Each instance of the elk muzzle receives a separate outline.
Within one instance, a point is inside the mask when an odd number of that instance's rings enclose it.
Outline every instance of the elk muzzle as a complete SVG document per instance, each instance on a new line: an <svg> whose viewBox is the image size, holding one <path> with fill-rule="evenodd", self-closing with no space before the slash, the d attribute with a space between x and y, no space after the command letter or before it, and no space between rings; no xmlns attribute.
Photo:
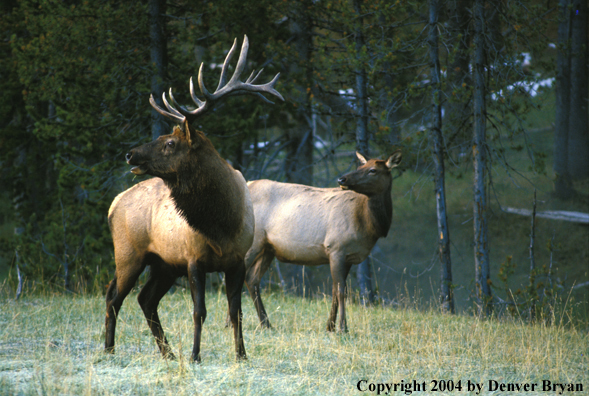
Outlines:
<svg viewBox="0 0 589 396"><path fill-rule="evenodd" d="M139 161L137 160L137 156L135 150L131 150L126 154L125 159L126 157L126 162L130 165L136 165L130 171L136 175L142 175L146 173L147 169L144 167L145 161Z"/></svg>
<svg viewBox="0 0 589 396"><path fill-rule="evenodd" d="M349 188L349 186L347 184L348 180L346 176L343 176L338 179L339 186L340 185L341 190L348 190Z"/></svg>

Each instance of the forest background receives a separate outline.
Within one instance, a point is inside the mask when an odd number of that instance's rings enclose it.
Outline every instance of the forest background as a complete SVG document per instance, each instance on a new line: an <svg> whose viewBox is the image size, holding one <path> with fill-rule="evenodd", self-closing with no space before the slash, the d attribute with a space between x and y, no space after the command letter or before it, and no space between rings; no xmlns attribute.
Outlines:
<svg viewBox="0 0 589 396"><path fill-rule="evenodd" d="M141 180L130 173L123 156L129 149L170 131L171 125L151 109L148 99L172 88L179 103L191 103L188 82L204 61L207 86L213 86L224 58L234 39L250 38L248 70L264 68L262 79L281 73L277 88L286 102L270 105L251 96L232 99L198 122L223 156L249 180L263 178L325 187L335 186L337 177L356 166L354 151L382 159L397 149L403 150L403 163L393 182L394 221L388 237L379 241L372 254L349 278L360 299L396 304L437 302L448 311L523 312L533 318L537 307L558 296L586 316L589 300L589 229L587 224L512 214L508 208L589 212L589 143L587 99L587 2L575 0L546 1L475 0L453 1L313 1L309 0L203 1L44 1L4 0L0 22L0 280L5 296L47 287L69 293L103 293L114 272L113 249L106 216L114 196ZM277 263L265 279L266 288L279 288L306 295L330 293L328 267L306 268ZM219 278L211 274L209 284L219 286Z"/></svg>

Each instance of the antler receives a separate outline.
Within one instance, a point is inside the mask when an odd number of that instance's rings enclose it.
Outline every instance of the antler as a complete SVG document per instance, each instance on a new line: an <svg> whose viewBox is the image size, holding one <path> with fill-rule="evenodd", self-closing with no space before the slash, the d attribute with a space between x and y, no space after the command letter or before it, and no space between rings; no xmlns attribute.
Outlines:
<svg viewBox="0 0 589 396"><path fill-rule="evenodd" d="M254 83L264 69L262 69L254 76L255 70L245 82L241 82L239 79L245 67L249 44L247 35L245 35L240 54L234 73L230 80L226 82L228 65L235 52L237 43L237 39L235 39L234 44L227 55L223 65L219 82L215 92L211 93L205 87L203 76L203 63L200 67L198 77L198 83L201 91L205 98L204 102L196 96L192 76L190 79L190 93L193 100L197 107L193 110L189 110L177 104L173 96L171 87L169 90L169 96L171 104L167 101L165 91L162 95L163 102L168 111L161 108L157 105L152 94L149 100L154 109L164 116L179 123L183 123L187 120L190 122L213 107L214 103L219 101L222 97L227 96L245 94L254 94L260 97L268 103L273 104L274 103L261 94L265 93L273 95L284 101L282 96L274 87L281 73L278 73L269 83L256 85Z"/></svg>

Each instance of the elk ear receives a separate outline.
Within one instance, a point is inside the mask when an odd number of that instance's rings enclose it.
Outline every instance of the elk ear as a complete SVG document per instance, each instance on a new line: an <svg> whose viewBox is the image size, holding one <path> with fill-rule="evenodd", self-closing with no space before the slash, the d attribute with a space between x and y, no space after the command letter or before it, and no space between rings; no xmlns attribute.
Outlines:
<svg viewBox="0 0 589 396"><path fill-rule="evenodd" d="M387 168L390 170L395 167L397 167L400 163L402 159L402 154L401 150L398 150L394 153L387 159L386 164Z"/></svg>
<svg viewBox="0 0 589 396"><path fill-rule="evenodd" d="M184 121L183 129L185 134L185 138L190 147L191 145L192 147L191 131L187 120Z"/></svg>
<svg viewBox="0 0 589 396"><path fill-rule="evenodd" d="M362 165L366 164L367 161L365 157L357 151L356 150L356 155L360 163L360 165Z"/></svg>

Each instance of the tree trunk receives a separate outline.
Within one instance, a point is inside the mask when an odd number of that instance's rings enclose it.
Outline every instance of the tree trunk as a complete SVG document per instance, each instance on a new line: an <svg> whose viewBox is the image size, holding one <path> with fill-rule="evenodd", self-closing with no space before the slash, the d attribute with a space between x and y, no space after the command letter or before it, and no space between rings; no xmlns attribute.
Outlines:
<svg viewBox="0 0 589 396"><path fill-rule="evenodd" d="M356 150L366 157L369 157L369 146L368 119L369 115L368 110L368 103L367 86L368 82L367 73L362 61L360 58L362 50L365 44L362 30L363 28L363 23L361 6L362 0L353 0L353 5L357 18L354 35L356 53L359 58L356 61L358 65L355 72L356 76L356 102L357 108L356 121ZM365 301L370 303L374 301L375 297L372 287L372 281L369 257L360 263L357 268L357 278L359 285L361 295Z"/></svg>
<svg viewBox="0 0 589 396"><path fill-rule="evenodd" d="M571 33L570 79L573 83L570 87L569 134L568 143L568 167L569 173L573 179L584 179L589 177L589 168L588 93L589 89L588 82L588 39L587 35L588 29L587 0L572 0Z"/></svg>
<svg viewBox="0 0 589 396"><path fill-rule="evenodd" d="M486 91L485 70L486 62L485 29L485 0L475 0L475 33L474 96L474 124L473 157L474 178L473 185L473 207L475 276L476 296L480 315L489 315L492 310L491 300L489 251L488 240L487 212L486 174L487 160L486 129Z"/></svg>
<svg viewBox="0 0 589 396"><path fill-rule="evenodd" d="M357 67L355 71L356 79L356 102L357 106L356 123L356 148L363 156L369 156L369 150L368 143L369 139L368 128L368 108L367 85L367 73L365 68L361 59L356 59ZM362 15L361 4L361 0L353 0L354 9L357 16L357 20L355 30L355 48L357 56L360 57L363 48L365 44L362 30L363 20L360 16Z"/></svg>
<svg viewBox="0 0 589 396"><path fill-rule="evenodd" d="M285 166L285 176L287 182L300 184L313 185L313 139L312 130L307 124L304 119L304 115L300 114L301 117L297 117L297 125L292 128L288 129L286 136L289 142L286 153Z"/></svg>
<svg viewBox="0 0 589 396"><path fill-rule="evenodd" d="M290 143L287 149L285 164L285 172L287 182L309 185L313 185L313 152L312 103L311 90L313 82L312 46L313 34L313 26L310 13L313 5L310 0L303 0L294 12L290 29L294 37L294 47L298 56L298 62L293 62L288 74L298 74L297 80L301 82L299 88L300 96L296 99L299 105L293 117L296 125L288 130L287 137Z"/></svg>
<svg viewBox="0 0 589 396"><path fill-rule="evenodd" d="M568 162L569 132L570 77L570 11L568 7L570 0L560 0L559 7L558 44L557 63L556 86L555 137L554 138L554 159L553 168L555 175L555 192L558 197L562 199L569 199L572 195L572 188Z"/></svg>
<svg viewBox="0 0 589 396"><path fill-rule="evenodd" d="M470 15L469 9L472 4L472 0L452 0L445 3L448 10L448 28L450 36L450 55L451 60L448 70L448 100L445 105L444 118L444 126L448 131L448 141L451 147L456 147L459 154L464 154L470 142L471 130L470 119L472 114L471 107L471 97L464 88L471 85L472 81L469 69L470 60L469 49L471 42L471 32L469 27Z"/></svg>
<svg viewBox="0 0 589 396"><path fill-rule="evenodd" d="M438 235L438 241L441 269L441 305L444 312L454 313L454 303L453 296L449 231L448 226L445 193L444 144L442 132L442 96L440 80L440 66L438 50L438 36L439 0L429 0L429 37L428 41L430 54L432 93L432 124L430 132L433 146L433 157L435 168L435 189L437 213Z"/></svg>
<svg viewBox="0 0 589 396"><path fill-rule="evenodd" d="M385 126L389 128L388 139L388 143L391 145L398 145L401 140L401 128L397 125L398 117L392 96L395 86L394 72L392 70L392 63L388 60L383 62L382 69L384 73L383 76L383 92L380 93L380 106L386 113L383 121L384 121ZM388 40L393 40L394 31L395 30L389 27L385 33ZM386 27L388 23L384 15L380 15L378 20L382 27Z"/></svg>
<svg viewBox="0 0 589 396"><path fill-rule="evenodd" d="M534 252L535 238L535 229L536 209L537 205L536 194L536 190L534 190L534 194L531 224L530 239L529 251L530 265L529 280L530 304L530 318L533 322L536 317L536 303L538 296L536 292L536 285L535 281L536 271L536 265Z"/></svg>
<svg viewBox="0 0 589 396"><path fill-rule="evenodd" d="M160 107L164 107L161 97L166 88L167 60L167 40L165 30L165 21L164 17L166 10L166 0L149 0L149 17L150 29L151 51L151 60L152 64L155 69L151 79L151 90L156 102ZM155 139L161 135L169 133L167 124L163 116L159 114L154 108L151 109L152 129L152 138Z"/></svg>
<svg viewBox="0 0 589 396"><path fill-rule="evenodd" d="M312 125L312 102L311 89L313 82L312 44L313 36L313 26L311 16L313 4L310 0L304 0L297 4L297 8L292 11L290 30L294 37L293 46L298 57L289 66L289 76L296 75L298 90L295 100L298 106L294 112L292 119L291 127L286 130L286 138L289 143L286 149L284 166L286 182L307 185L313 185L313 157L314 139ZM309 267L301 266L288 266L283 269L285 279L293 281L293 286L299 295L304 295L305 290L309 290L314 270Z"/></svg>

